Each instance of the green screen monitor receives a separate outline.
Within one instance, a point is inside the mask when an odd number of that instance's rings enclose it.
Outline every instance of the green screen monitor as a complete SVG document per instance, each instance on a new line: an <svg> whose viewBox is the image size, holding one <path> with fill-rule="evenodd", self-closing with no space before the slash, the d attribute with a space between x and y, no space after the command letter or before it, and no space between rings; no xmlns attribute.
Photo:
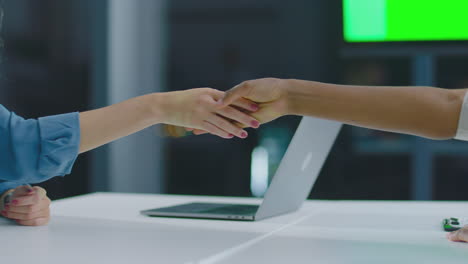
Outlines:
<svg viewBox="0 0 468 264"><path fill-rule="evenodd" d="M344 30L344 38L346 42L397 42L420 41L453 41L468 40L468 0L343 0Z"/></svg>

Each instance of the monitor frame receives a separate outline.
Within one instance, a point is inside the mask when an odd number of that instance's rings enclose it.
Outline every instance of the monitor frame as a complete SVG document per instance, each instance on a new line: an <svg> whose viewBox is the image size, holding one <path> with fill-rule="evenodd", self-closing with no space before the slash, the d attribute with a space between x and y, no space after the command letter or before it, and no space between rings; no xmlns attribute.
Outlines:
<svg viewBox="0 0 468 264"><path fill-rule="evenodd" d="M419 40L411 41L377 41L355 42L350 42L345 40L344 15L344 8L343 4L344 0L340 0L340 23L341 55L344 57L371 57L394 56L406 57L424 54L440 56L447 56L468 55L468 40L433 40L423 41Z"/></svg>

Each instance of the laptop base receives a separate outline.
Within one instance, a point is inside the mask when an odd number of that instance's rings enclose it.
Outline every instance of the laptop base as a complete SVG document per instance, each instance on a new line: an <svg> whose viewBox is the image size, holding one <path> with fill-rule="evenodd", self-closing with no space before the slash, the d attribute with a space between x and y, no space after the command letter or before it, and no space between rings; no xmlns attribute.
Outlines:
<svg viewBox="0 0 468 264"><path fill-rule="evenodd" d="M195 203L191 203L173 206L169 207L146 210L141 212L144 215L156 217L171 217L184 218L207 219L229 220L246 221L255 221L255 215L259 207L258 205L240 204L203 203L196 202Z"/></svg>

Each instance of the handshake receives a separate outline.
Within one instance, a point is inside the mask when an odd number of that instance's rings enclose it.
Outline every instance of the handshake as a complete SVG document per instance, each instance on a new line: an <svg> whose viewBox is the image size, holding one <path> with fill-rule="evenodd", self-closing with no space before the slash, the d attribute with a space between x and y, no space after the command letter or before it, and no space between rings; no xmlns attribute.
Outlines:
<svg viewBox="0 0 468 264"><path fill-rule="evenodd" d="M163 123L166 123L165 130L169 136L178 137L185 135L186 131L194 132L192 134L199 135L209 133L226 139L230 139L235 137L242 138L248 138L248 132L243 129L248 128L258 128L260 125L271 121L289 113L287 98L287 89L286 80L270 78L247 81L236 86L227 92L223 92L208 88L202 88L178 92L174 92L175 97L183 98L185 94L195 101L185 100L188 102L192 101L191 110L185 111L182 109L166 116L172 117L172 119ZM178 106L182 108L190 105L180 104L180 100Z"/></svg>
<svg viewBox="0 0 468 264"><path fill-rule="evenodd" d="M467 89L445 89L430 87L391 87L353 86L330 84L303 80L266 78L243 82L225 93L208 87L174 92L149 94L127 100L117 104L95 110L79 113L79 125L71 126L67 135L80 135L79 146L70 144L65 149L78 150L83 153L156 124L165 124L169 134L174 135L177 129L191 131L196 135L208 133L227 139L249 137L244 128L254 128L285 115L311 116L363 127L436 139L449 139L455 137L468 141L468 99ZM50 200L43 189L38 187L30 188L22 186L0 193L0 203L1 215L22 225L46 225L50 218ZM458 231L448 234L448 240L468 242L468 225ZM33 137L32 139L16 141L18 151L29 149L23 146L23 142L34 142L34 135L30 131L22 132L20 127L9 129ZM16 160L6 155L0 155L0 164L8 164ZM45 175L38 173L34 182L39 182L56 175ZM65 159L54 162L58 165L74 163L72 159ZM68 142L72 140L54 140L55 147L64 147L56 142ZM24 179L18 176L16 182L31 180L31 176ZM27 158L38 154L23 151ZM9 122L21 125L24 119L17 117L18 122ZM51 134L55 137L56 131L49 129ZM72 152L71 158L76 158L77 153ZM4 200L11 195L11 203ZM5 120L10 120L11 114L7 114ZM71 119L69 124L74 124L75 119ZM12 142L2 144L9 147ZM5 153L14 152L1 150ZM15 158L20 156L15 152ZM16 174L16 170L9 174Z"/></svg>

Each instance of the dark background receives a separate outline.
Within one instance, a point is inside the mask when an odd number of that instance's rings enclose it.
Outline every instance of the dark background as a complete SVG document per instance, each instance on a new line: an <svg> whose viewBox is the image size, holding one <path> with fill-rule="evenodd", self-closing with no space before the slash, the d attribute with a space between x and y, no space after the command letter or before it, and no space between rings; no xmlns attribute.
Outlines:
<svg viewBox="0 0 468 264"><path fill-rule="evenodd" d="M295 78L337 83L371 85L411 85L410 59L404 56L363 56L355 57L343 56L340 1L320 0L292 0L288 1L270 0L170 0L169 4L168 25L169 48L166 64L169 90L181 90L198 87L210 87L225 90L245 80L264 77ZM25 117L32 118L48 115L90 109L92 104L93 29L101 22L93 16L96 7L91 0L7 0L3 2L5 18L2 34L4 42L0 92L1 104ZM250 196L250 170L252 150L267 137L276 138L283 151L299 120L297 117L284 117L256 131L250 131L250 137L245 140L237 139L229 142L209 136L168 139L165 157L165 188L168 193L179 194ZM381 147L381 142L391 146L404 145L409 137L345 126L311 194L311 198L330 199L382 199L403 200L410 199L411 156L406 147L395 150L391 147ZM468 174L467 151L449 151L436 154L431 166L434 172L434 200L468 200ZM84 154L78 160L71 175L64 178L55 178L43 184L53 199L61 198L90 192L90 177L101 177L90 173L90 154ZM448 88L468 87L468 59L463 56L439 56L437 60L437 86Z"/></svg>

